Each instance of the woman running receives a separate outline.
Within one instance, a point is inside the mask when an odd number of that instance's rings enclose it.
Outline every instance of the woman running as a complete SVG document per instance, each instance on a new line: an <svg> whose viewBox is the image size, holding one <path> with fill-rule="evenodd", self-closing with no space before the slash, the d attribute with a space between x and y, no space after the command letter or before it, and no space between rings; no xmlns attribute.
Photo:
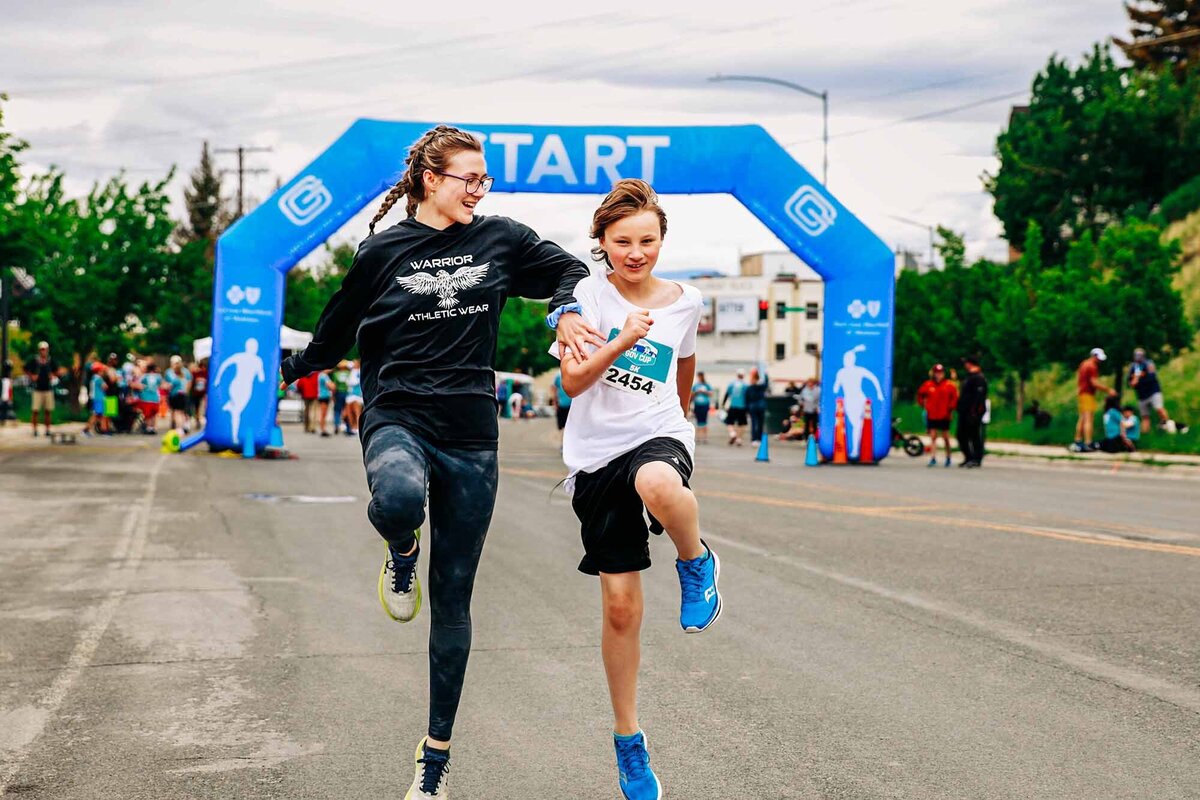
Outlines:
<svg viewBox="0 0 1200 800"><path fill-rule="evenodd" d="M588 272L587 266L518 222L499 216L475 216L476 206L492 186L480 143L467 132L440 125L424 134L410 149L402 178L387 194L341 286L322 313L309 347L282 363L283 382L336 365L358 338L364 406L360 430L369 489L368 517L388 545L377 588L386 613L404 623L417 615L423 598L416 572L419 532L429 499L430 702L428 732L417 745L415 775L405 800L446 798L450 743L471 644L470 604L475 574L496 500L498 427L493 366L501 311L508 296L551 297L549 323L557 327L558 339L577 349L604 340L583 321L572 290ZM408 217L385 231L374 233L375 224L405 195Z"/></svg>
<svg viewBox="0 0 1200 800"><path fill-rule="evenodd" d="M592 254L606 263L608 275L587 277L574 288L586 321L607 334L608 342L586 356L573 344L556 343L550 353L560 357L563 387L574 399L565 430L563 458L570 471L567 486L575 513L581 521L584 555L578 570L600 577L603 621L601 647L615 720L614 736L620 788L628 800L658 800L663 790L650 766L645 737L638 724L636 695L643 599L640 571L651 566L643 507L651 516L650 532L667 531L677 550L676 566L682 590L680 626L687 633L707 631L723 610L717 586L719 559L700 538L697 500L687 484L692 472L695 436L686 414L694 376L697 327L703 302L697 290L652 275L666 231L666 218L650 185L640 180L620 180L595 212L590 236L599 242Z"/></svg>

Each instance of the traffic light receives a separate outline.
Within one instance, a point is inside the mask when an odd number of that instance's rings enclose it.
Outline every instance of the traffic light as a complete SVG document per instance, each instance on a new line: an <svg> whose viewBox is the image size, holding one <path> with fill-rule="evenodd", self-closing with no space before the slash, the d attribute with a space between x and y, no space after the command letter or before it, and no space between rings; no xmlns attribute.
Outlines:
<svg viewBox="0 0 1200 800"><path fill-rule="evenodd" d="M766 321L769 317L770 304L768 300L759 300L759 321Z"/></svg>

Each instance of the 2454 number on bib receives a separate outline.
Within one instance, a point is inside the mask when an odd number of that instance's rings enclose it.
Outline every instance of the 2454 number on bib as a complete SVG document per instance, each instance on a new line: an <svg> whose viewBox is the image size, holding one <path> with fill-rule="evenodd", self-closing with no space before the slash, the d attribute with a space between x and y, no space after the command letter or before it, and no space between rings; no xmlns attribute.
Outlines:
<svg viewBox="0 0 1200 800"><path fill-rule="evenodd" d="M624 352L605 373L602 379L605 385L623 391L651 398L657 397L664 391L669 373L674 350L670 346L647 339L640 339L635 345ZM620 334L619 328L612 328L608 337L610 342Z"/></svg>

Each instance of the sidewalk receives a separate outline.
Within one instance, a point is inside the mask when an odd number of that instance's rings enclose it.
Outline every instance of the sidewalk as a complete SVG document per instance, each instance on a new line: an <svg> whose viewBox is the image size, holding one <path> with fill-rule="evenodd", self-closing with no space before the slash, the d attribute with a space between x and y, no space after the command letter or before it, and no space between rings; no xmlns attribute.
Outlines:
<svg viewBox="0 0 1200 800"><path fill-rule="evenodd" d="M1037 445L1020 442L997 441L987 440L986 447L988 454L999 455L1086 461L1153 464L1157 465L1174 464L1200 467L1200 455L1159 453L1155 452L1139 452L1119 454L1113 454L1101 452L1083 453L1074 453L1067 450L1066 446L1046 445Z"/></svg>

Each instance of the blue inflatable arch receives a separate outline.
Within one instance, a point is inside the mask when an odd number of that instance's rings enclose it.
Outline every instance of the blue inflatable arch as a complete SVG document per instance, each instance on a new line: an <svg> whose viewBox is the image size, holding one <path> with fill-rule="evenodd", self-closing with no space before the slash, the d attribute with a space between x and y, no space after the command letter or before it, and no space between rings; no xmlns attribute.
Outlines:
<svg viewBox="0 0 1200 800"><path fill-rule="evenodd" d="M877 461L889 453L894 263L890 250L759 126L705 127L584 127L461 125L481 138L497 191L603 195L619 177L642 177L661 194L731 193L792 250L825 279L825 301L821 449L826 458L832 456L836 399L843 399L851 460L857 457L864 413L869 400L875 422L871 446ZM245 450L249 437L257 451L268 444L275 417L285 273L397 180L407 149L432 123L359 120L289 183L223 234L218 240L207 426L185 446L207 441L212 447Z"/></svg>

